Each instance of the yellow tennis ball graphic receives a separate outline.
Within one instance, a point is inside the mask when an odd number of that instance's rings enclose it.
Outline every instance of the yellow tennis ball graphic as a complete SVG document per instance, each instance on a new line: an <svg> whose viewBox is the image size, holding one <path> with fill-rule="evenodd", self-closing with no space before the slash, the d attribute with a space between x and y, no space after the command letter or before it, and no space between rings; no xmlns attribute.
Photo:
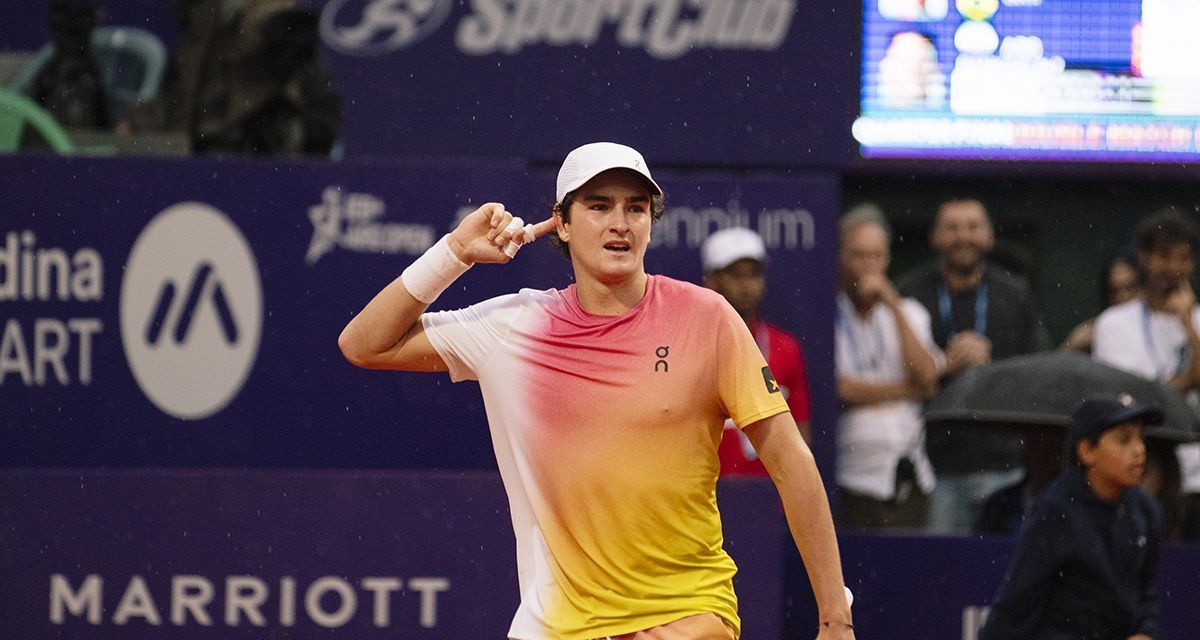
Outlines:
<svg viewBox="0 0 1200 640"><path fill-rule="evenodd" d="M972 20L988 20L995 14L999 7L999 0L956 0L955 6L959 12L964 18Z"/></svg>

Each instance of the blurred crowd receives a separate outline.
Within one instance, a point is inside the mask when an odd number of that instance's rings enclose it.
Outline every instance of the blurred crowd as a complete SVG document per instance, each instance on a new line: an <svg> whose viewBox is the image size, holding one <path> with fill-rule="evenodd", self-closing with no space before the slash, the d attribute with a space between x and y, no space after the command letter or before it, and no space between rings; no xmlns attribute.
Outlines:
<svg viewBox="0 0 1200 640"><path fill-rule="evenodd" d="M1068 465L1063 446L1064 422L1038 416L1036 385L1060 388L1053 371L1036 371L1031 367L1062 368L1063 375L1082 369L1070 357L1027 359L1031 368L1010 370L1027 378L1025 394L999 398L972 418L924 424L927 405L972 369L1052 350L1029 283L994 260L995 232L984 203L972 197L954 197L941 203L928 236L932 260L892 282L889 276L891 231L881 210L868 203L842 216L836 338L837 389L842 408L838 436L838 482L843 494L842 522L848 526L914 529L940 534L1017 533L1039 497ZM1191 218L1176 209L1168 209L1143 218L1134 235L1131 255L1113 256L1099 278L1104 309L1077 327L1057 349L1084 354L1107 367L1090 371L1119 370L1161 385L1163 394L1178 394L1193 412L1200 406L1200 312L1191 284L1200 233ZM1147 430L1141 446L1141 488L1156 499L1165 517L1165 535L1170 540L1200 540L1200 448L1193 443L1195 418L1189 412L1180 431ZM1065 378L1060 389L1075 389Z"/></svg>
<svg viewBox="0 0 1200 640"><path fill-rule="evenodd" d="M293 0L174 0L173 7L179 29L179 40L169 54L161 83L150 92L154 97L130 105L118 104L105 82L94 40L102 10L91 0L51 0L49 15L54 50L25 91L67 129L103 130L126 136L149 132L177 134L185 143L187 152L208 153L330 156L338 144L342 121L340 96L318 54L319 15L313 9L297 7ZM156 40L154 35L130 28L140 38Z"/></svg>
<svg viewBox="0 0 1200 640"><path fill-rule="evenodd" d="M1037 500L1070 464L1064 446L1070 404L1090 392L1088 376L1135 375L1190 406L1183 425L1172 430L1148 429L1142 444L1141 489L1158 500L1168 540L1200 540L1200 448L1188 441L1195 436L1195 412L1200 406L1200 311L1190 284L1200 233L1187 215L1171 209L1146 217L1134 234L1132 253L1113 257L1099 276L1101 309L1054 348L1039 313L1031 285L998 250L994 225L982 200L964 195L941 202L928 235L930 260L893 280L890 275L892 230L884 213L870 202L850 209L841 218L835 329L836 389L841 408L837 433L837 479L840 501L839 524L850 528L895 529L943 534L1013 534L1019 531ZM769 290L767 254L761 238L749 229L727 229L711 234L701 249L705 285L723 294L743 317L781 385L805 438L810 441L807 377L800 341L762 320L757 309ZM961 418L926 424L927 407L966 374L1025 360L1004 375L1027 378L1024 394L990 390L1004 413L960 411ZM747 440L729 424L719 450L724 475L765 474ZM1040 404L1035 392L1060 397L1057 417ZM1058 385L1055 375L1084 379ZM979 397L990 392L977 386L968 392Z"/></svg>

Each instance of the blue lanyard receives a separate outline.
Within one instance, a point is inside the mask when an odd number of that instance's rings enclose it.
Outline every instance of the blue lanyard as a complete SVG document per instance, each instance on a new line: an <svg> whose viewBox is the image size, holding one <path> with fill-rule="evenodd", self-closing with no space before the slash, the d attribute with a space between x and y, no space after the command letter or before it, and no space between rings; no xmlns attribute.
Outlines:
<svg viewBox="0 0 1200 640"><path fill-rule="evenodd" d="M1160 363L1154 342L1150 324L1151 313L1144 298L1141 300L1143 337L1147 354L1155 373L1156 378L1161 381L1166 381L1184 369L1187 362L1190 358L1190 345L1186 342L1180 346L1178 359L1173 370L1169 368L1169 363Z"/></svg>
<svg viewBox="0 0 1200 640"><path fill-rule="evenodd" d="M853 310L848 311L843 307L850 305L843 300L839 300L835 310L835 320L837 327L845 337L854 360L854 371L859 374L866 374L879 371L886 347L883 343L883 337L876 332L871 332L875 339L868 359L864 357L857 335L859 331L856 325L851 327ZM867 342L865 335L863 343Z"/></svg>
<svg viewBox="0 0 1200 640"><path fill-rule="evenodd" d="M953 319L950 297L944 281L938 283L938 291L937 289L939 312L943 327L946 332L947 345L957 332ZM976 290L974 331L982 336L986 336L987 330L988 295L988 284L982 280Z"/></svg>

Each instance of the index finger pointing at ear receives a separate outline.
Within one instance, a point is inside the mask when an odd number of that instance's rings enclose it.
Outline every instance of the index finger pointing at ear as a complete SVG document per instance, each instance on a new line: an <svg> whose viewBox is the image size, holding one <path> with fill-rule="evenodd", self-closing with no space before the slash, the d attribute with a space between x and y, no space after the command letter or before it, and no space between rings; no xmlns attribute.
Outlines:
<svg viewBox="0 0 1200 640"><path fill-rule="evenodd" d="M552 216L548 219L536 224L527 224L513 233L513 240L522 245L531 243L536 239L555 229L555 218Z"/></svg>
<svg viewBox="0 0 1200 640"><path fill-rule="evenodd" d="M547 219L536 224L525 226L526 232L532 230L532 237L527 239L527 241L531 241L542 236L556 229L556 220L554 216L552 216Z"/></svg>

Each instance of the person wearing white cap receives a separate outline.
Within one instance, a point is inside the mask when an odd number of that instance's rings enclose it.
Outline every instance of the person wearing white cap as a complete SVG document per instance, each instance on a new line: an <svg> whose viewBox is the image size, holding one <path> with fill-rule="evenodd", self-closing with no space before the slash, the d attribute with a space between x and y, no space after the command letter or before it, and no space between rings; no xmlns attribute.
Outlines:
<svg viewBox="0 0 1200 640"><path fill-rule="evenodd" d="M766 287L764 268L767 258L766 247L760 235L751 229L734 227L717 231L708 236L701 248L701 255L705 286L721 294L745 322L774 375L805 441L811 444L809 392L805 364L799 341L792 334L761 319L759 309ZM719 450L722 475L766 475L766 471L746 435L731 422L727 421Z"/></svg>
<svg viewBox="0 0 1200 640"><path fill-rule="evenodd" d="M831 515L818 470L762 357L744 323L719 295L701 287L645 272L643 261L653 223L662 211L662 193L640 153L622 144L594 143L572 150L560 168L552 216L527 226L498 203L482 205L381 292L344 328L338 343L349 362L366 368L448 372L453 380L478 379L514 526L521 601L507 635L513 639L732 639L741 629L731 580L737 568L722 547L721 523L715 500L717 445L727 416L745 429L780 491L792 532L807 567L819 609L818 639L854 637ZM507 263L522 245L552 231L571 261L575 283L562 289L518 291L454 311L425 312L441 292L476 262Z"/></svg>

